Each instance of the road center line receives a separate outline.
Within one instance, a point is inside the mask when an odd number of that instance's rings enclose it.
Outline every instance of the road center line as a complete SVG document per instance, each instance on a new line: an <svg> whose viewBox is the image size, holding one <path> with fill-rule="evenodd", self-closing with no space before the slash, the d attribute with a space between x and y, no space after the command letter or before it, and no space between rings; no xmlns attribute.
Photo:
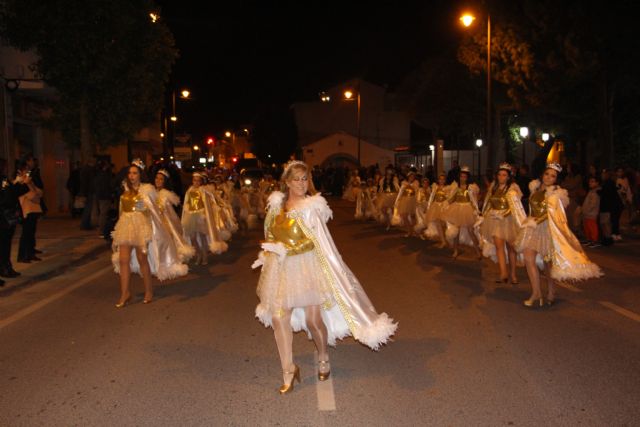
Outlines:
<svg viewBox="0 0 640 427"><path fill-rule="evenodd" d="M0 320L0 330L13 323L33 313L76 289L89 283L101 275L111 270L112 266L107 266L86 277L85 278L66 288L17 312L7 318Z"/></svg>
<svg viewBox="0 0 640 427"><path fill-rule="evenodd" d="M333 382L333 376L331 375L327 380L323 381L318 381L316 375L316 385L317 391L318 409L320 411L336 411L335 395L334 391ZM318 355L316 350L315 355L315 366L318 367Z"/></svg>
<svg viewBox="0 0 640 427"><path fill-rule="evenodd" d="M629 310L607 301L599 301L600 304L624 316L636 321L636 322L640 322L640 315L637 314Z"/></svg>

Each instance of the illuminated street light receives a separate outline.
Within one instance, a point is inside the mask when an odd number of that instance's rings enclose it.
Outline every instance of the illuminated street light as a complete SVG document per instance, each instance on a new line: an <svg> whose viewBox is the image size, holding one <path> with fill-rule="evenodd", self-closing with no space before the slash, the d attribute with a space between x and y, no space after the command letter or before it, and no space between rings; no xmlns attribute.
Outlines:
<svg viewBox="0 0 640 427"><path fill-rule="evenodd" d="M149 15L153 24L154 23L159 19L159 15L155 13L151 12Z"/></svg>
<svg viewBox="0 0 640 427"><path fill-rule="evenodd" d="M521 127L519 131L521 137L524 138L528 137L529 133L529 129L526 127Z"/></svg>
<svg viewBox="0 0 640 427"><path fill-rule="evenodd" d="M186 99L188 99L190 96L190 91L186 89L183 89L181 92L181 98Z"/></svg>
<svg viewBox="0 0 640 427"><path fill-rule="evenodd" d="M491 78L491 18L489 14L487 14L487 45L486 68L487 75L486 86L487 99L486 100L486 138L488 145L489 161L492 161L494 143L493 138L491 114L492 101ZM475 20L475 16L470 13L464 13L459 19L464 27L470 27Z"/></svg>
<svg viewBox="0 0 640 427"><path fill-rule="evenodd" d="M231 137L231 135L232 135L230 131L226 131L225 134L225 136L228 137L226 138Z"/></svg>
<svg viewBox="0 0 640 427"><path fill-rule="evenodd" d="M170 119L172 122L176 122L177 121L177 117L174 115L170 117Z"/></svg>
<svg viewBox="0 0 640 427"><path fill-rule="evenodd" d="M462 23L465 27L469 27L473 22L476 18L472 15L468 13L466 13L459 18Z"/></svg>
<svg viewBox="0 0 640 427"><path fill-rule="evenodd" d="M344 98L348 100L351 100L353 96L353 92L350 90L346 90L344 93Z"/></svg>
<svg viewBox="0 0 640 427"><path fill-rule="evenodd" d="M198 145L194 145L193 148L194 151L198 151L199 150L199 146Z"/></svg>
<svg viewBox="0 0 640 427"><path fill-rule="evenodd" d="M435 150L435 146L433 145L429 145L429 149L430 151L434 151Z"/></svg>
<svg viewBox="0 0 640 427"><path fill-rule="evenodd" d="M550 139L550 134L548 133L542 133L542 139L545 143L546 142Z"/></svg>
<svg viewBox="0 0 640 427"><path fill-rule="evenodd" d="M165 135L162 131L160 134L161 139L162 137L163 139Z"/></svg>
<svg viewBox="0 0 640 427"><path fill-rule="evenodd" d="M483 143L482 139L477 139L476 141L476 145L478 148L482 147Z"/></svg>

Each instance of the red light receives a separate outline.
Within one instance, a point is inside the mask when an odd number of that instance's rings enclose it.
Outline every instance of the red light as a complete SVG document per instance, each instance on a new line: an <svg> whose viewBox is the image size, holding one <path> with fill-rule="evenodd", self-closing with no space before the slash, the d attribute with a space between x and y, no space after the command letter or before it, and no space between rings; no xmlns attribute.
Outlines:
<svg viewBox="0 0 640 427"><path fill-rule="evenodd" d="M210 137L207 140L207 145L210 145L214 143L214 138Z"/></svg>
<svg viewBox="0 0 640 427"><path fill-rule="evenodd" d="M238 159L237 157L233 157L232 160L233 163L235 163L239 160Z"/></svg>

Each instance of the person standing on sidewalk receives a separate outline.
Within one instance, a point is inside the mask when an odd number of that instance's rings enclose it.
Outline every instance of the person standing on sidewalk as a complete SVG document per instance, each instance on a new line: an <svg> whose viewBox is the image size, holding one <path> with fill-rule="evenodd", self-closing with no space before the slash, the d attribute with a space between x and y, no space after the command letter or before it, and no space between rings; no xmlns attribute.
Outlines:
<svg viewBox="0 0 640 427"><path fill-rule="evenodd" d="M20 205L22 212L22 231L19 246L17 261L23 263L28 263L32 261L40 261L41 259L37 257L35 252L36 238L35 238L38 219L43 212L41 202L43 190L36 186L31 177L27 164L24 160L18 168L17 183L27 187L27 191L19 197Z"/></svg>
<svg viewBox="0 0 640 427"><path fill-rule="evenodd" d="M598 219L600 208L600 198L599 194L600 188L598 178L595 176L591 176L588 181L589 191L582 205L582 221L585 238L589 247L600 247L599 239Z"/></svg>
<svg viewBox="0 0 640 427"><path fill-rule="evenodd" d="M18 219L19 205L18 198L26 191L7 178L7 163L5 159L0 159L0 180L1 184L0 195L0 276L7 278L14 278L21 275L12 268L10 253L11 251L11 244ZM4 286L4 281L0 279L0 286Z"/></svg>
<svg viewBox="0 0 640 427"><path fill-rule="evenodd" d="M111 165L109 161L99 161L94 182L94 194L97 200L98 212L98 229L101 237L103 237L107 234L106 227L109 210L112 204L112 189L111 184L112 180Z"/></svg>

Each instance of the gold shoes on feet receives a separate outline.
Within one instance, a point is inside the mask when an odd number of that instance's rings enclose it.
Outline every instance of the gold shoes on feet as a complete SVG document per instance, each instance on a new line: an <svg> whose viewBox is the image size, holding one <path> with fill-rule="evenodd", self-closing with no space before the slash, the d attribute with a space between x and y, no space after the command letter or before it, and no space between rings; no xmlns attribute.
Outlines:
<svg viewBox="0 0 640 427"><path fill-rule="evenodd" d="M320 381L324 381L328 379L330 375L330 369L329 362L328 360L326 361L319 361L318 364L318 380Z"/></svg>
<svg viewBox="0 0 640 427"><path fill-rule="evenodd" d="M523 301L523 305L528 308L540 308L544 306L544 300L541 296L540 298L531 298L527 300Z"/></svg>
<svg viewBox="0 0 640 427"><path fill-rule="evenodd" d="M279 392L281 394L285 394L293 390L294 388L294 382L297 378L298 383L301 383L299 367L294 365L295 367L294 371L292 372L284 372L285 375L292 375L290 382L288 384L284 384L280 387Z"/></svg>
<svg viewBox="0 0 640 427"><path fill-rule="evenodd" d="M115 307L118 308L122 308L131 300L131 296L130 296L125 299L115 304Z"/></svg>

